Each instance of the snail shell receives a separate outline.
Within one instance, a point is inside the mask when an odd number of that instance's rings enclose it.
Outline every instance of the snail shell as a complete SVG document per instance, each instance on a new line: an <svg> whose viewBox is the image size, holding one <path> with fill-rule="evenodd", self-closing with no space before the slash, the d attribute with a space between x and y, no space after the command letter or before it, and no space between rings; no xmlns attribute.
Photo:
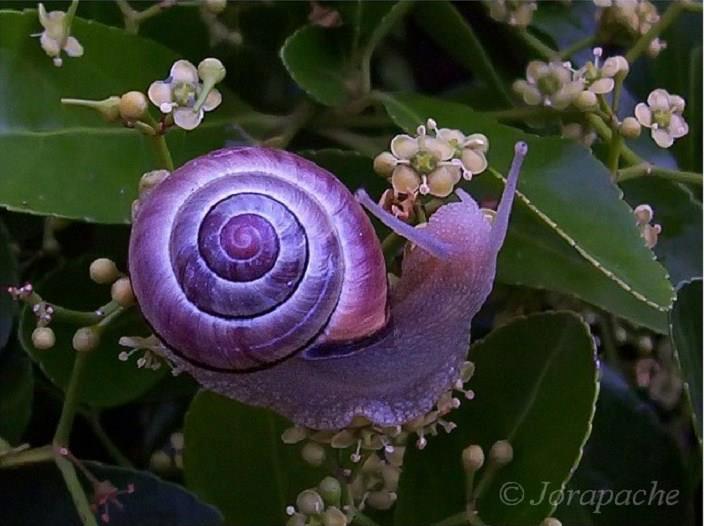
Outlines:
<svg viewBox="0 0 704 526"><path fill-rule="evenodd" d="M378 207L362 190L355 198L332 174L295 154L258 147L221 149L189 162L152 190L140 203L130 238L129 267L134 290L143 314L167 349L164 354L207 388L251 404L270 407L299 424L320 429L342 428L359 415L379 425L398 425L429 411L442 393L457 381L468 347L470 323L492 288L497 253L504 239L519 168L526 146L521 144L494 221L490 224L471 197L459 190L460 202L443 205L422 230L405 224ZM416 245L404 258L401 279L390 292L387 287L386 272L380 245L360 202L390 227Z"/></svg>

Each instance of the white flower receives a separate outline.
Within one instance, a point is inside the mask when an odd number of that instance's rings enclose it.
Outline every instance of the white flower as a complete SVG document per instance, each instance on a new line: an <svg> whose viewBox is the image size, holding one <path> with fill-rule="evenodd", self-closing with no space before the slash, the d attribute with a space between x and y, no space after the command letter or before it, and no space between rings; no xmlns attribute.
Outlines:
<svg viewBox="0 0 704 526"><path fill-rule="evenodd" d="M593 49L594 60L588 62L581 68L576 73L575 77L582 80L586 89L596 94L606 94L612 91L615 85L614 77L620 76L621 79L628 73L629 69L628 61L622 56L615 56L607 58L601 65L602 49L597 47Z"/></svg>
<svg viewBox="0 0 704 526"><path fill-rule="evenodd" d="M188 130L195 129L203 119L204 111L211 111L219 106L222 100L222 96L218 90L211 87L202 103L200 99L208 86L200 82L198 71L195 66L186 60L178 60L173 65L170 71L170 75L165 81L156 81L151 84L148 91L149 99L165 114L172 114L175 124L181 128Z"/></svg>
<svg viewBox="0 0 704 526"><path fill-rule="evenodd" d="M68 34L68 27L66 19L66 13L59 11L55 11L47 12L43 4L41 2L38 6L38 17L44 31L36 36L40 36L40 45L47 55L52 58L55 66L60 67L63 62L60 56L62 50L70 57L79 57L83 55L84 51L82 46L76 38Z"/></svg>
<svg viewBox="0 0 704 526"><path fill-rule="evenodd" d="M564 64L559 62L547 63L535 60L530 62L526 69L526 80L521 79L514 82L513 89L522 96L525 103L529 105L543 105L560 110L568 107L582 90L584 84L582 79L573 79L572 71Z"/></svg>
<svg viewBox="0 0 704 526"><path fill-rule="evenodd" d="M490 17L497 21L507 23L513 26L526 28L530 23L533 16L533 12L537 9L538 5L537 1L533 0L485 0L485 4L489 9L489 13Z"/></svg>
<svg viewBox="0 0 704 526"><path fill-rule="evenodd" d="M676 95L670 95L665 89L656 89L650 93L646 103L638 103L635 108L635 116L641 125L651 129L651 136L658 146L665 148L670 147L676 138L680 138L688 133L688 126L682 115L685 105L684 99Z"/></svg>

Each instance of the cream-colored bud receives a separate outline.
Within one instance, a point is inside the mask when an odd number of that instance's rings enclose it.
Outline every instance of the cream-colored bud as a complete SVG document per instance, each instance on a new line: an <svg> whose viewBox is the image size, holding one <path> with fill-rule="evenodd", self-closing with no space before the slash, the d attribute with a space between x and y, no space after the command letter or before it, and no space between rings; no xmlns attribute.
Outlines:
<svg viewBox="0 0 704 526"><path fill-rule="evenodd" d="M309 464L316 467L322 465L326 458L326 453L324 448L320 445L314 442L307 442L303 447L301 451L301 455L304 461Z"/></svg>
<svg viewBox="0 0 704 526"><path fill-rule="evenodd" d="M633 117L626 117L623 121L620 126L620 131L623 136L627 138L633 139L639 137L641 133L641 126L637 119Z"/></svg>
<svg viewBox="0 0 704 526"><path fill-rule="evenodd" d="M206 58L198 64L198 75L203 82L210 81L214 85L219 83L226 77L226 70L221 61L215 58Z"/></svg>
<svg viewBox="0 0 704 526"><path fill-rule="evenodd" d="M322 514L323 526L347 526L347 517L341 510L336 507L330 507Z"/></svg>
<svg viewBox="0 0 704 526"><path fill-rule="evenodd" d="M54 331L48 327L39 327L34 329L31 336L33 346L39 350L47 350L51 348L55 345L56 340Z"/></svg>
<svg viewBox="0 0 704 526"><path fill-rule="evenodd" d="M308 433L305 428L298 426L293 426L295 427L288 428L282 433L281 438L282 442L286 444L295 444L303 440L307 437Z"/></svg>
<svg viewBox="0 0 704 526"><path fill-rule="evenodd" d="M367 495L366 503L373 508L380 510L387 510L391 508L397 499L397 494L393 492L383 491L372 491Z"/></svg>
<svg viewBox="0 0 704 526"><path fill-rule="evenodd" d="M140 120L144 117L148 109L149 103L146 96L142 92L136 91L130 91L120 97L119 108L119 112L122 119L128 122L132 122Z"/></svg>
<svg viewBox="0 0 704 526"><path fill-rule="evenodd" d="M322 497L316 491L308 489L301 492L298 496L296 502L297 509L302 513L308 515L319 514L324 510L325 506Z"/></svg>
<svg viewBox="0 0 704 526"><path fill-rule="evenodd" d="M90 279L99 284L108 284L113 282L120 277L120 273L114 261L107 258L99 258L90 263L89 272Z"/></svg>
<svg viewBox="0 0 704 526"><path fill-rule="evenodd" d="M327 476L318 484L318 490L325 503L329 505L339 505L342 491L341 484L335 477Z"/></svg>
<svg viewBox="0 0 704 526"><path fill-rule="evenodd" d="M485 460L485 456L482 448L478 445L470 445L462 451L462 461L463 467L466 473L473 473L479 470L483 465Z"/></svg>
<svg viewBox="0 0 704 526"><path fill-rule="evenodd" d="M575 98L573 103L576 108L582 111L588 111L594 109L598 106L598 100L596 94L588 90L584 90Z"/></svg>
<svg viewBox="0 0 704 526"><path fill-rule="evenodd" d="M220 14L226 9L227 5L227 0L205 0L204 2L205 8L209 11L214 14Z"/></svg>
<svg viewBox="0 0 704 526"><path fill-rule="evenodd" d="M135 298L130 279L126 277L123 277L114 282L111 289L111 296L113 300L123 307L129 307L135 303Z"/></svg>
<svg viewBox="0 0 704 526"><path fill-rule="evenodd" d="M508 441L504 440L496 441L491 448L489 456L495 462L500 466L506 465L512 461L513 457L513 449L511 445Z"/></svg>
<svg viewBox="0 0 704 526"><path fill-rule="evenodd" d="M397 164L397 159L389 152L383 152L375 157L373 164L373 168L376 173L385 177L390 176L393 170Z"/></svg>
<svg viewBox="0 0 704 526"><path fill-rule="evenodd" d="M151 455L150 462L150 468L154 471L158 473L164 473L168 471L172 466L172 459L167 453L162 450L158 450Z"/></svg>
<svg viewBox="0 0 704 526"><path fill-rule="evenodd" d="M100 336L96 329L92 327L84 327L77 330L74 335L72 341L72 348L78 352L88 352L93 350L100 344Z"/></svg>

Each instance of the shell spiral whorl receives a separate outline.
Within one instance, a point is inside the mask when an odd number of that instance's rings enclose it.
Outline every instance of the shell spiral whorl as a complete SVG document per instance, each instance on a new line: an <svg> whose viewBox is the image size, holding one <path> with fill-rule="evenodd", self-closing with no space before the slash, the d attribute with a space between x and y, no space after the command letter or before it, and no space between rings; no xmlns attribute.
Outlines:
<svg viewBox="0 0 704 526"><path fill-rule="evenodd" d="M386 277L383 256L369 219L347 189L327 171L293 154L258 147L218 150L184 165L148 194L140 204L131 237L129 265L135 292L143 313L161 339L182 358L207 369L238 372L267 367L314 343L355 340L379 329L386 323Z"/></svg>

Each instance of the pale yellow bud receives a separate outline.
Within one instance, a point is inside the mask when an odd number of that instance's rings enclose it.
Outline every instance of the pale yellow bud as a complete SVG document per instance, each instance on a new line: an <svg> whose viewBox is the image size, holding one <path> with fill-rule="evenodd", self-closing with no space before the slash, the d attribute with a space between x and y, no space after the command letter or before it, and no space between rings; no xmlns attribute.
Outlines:
<svg viewBox="0 0 704 526"><path fill-rule="evenodd" d="M221 61L215 58L206 58L198 64L198 74L202 81L208 81L212 82L212 85L220 83L226 77L226 70Z"/></svg>
<svg viewBox="0 0 704 526"><path fill-rule="evenodd" d="M320 514L325 508L322 497L315 490L305 490L298 494L296 502L297 509L303 514L307 515Z"/></svg>
<svg viewBox="0 0 704 526"><path fill-rule="evenodd" d="M575 107L582 111L588 111L594 109L598 106L598 100L596 94L590 91L586 90L578 94L573 103Z"/></svg>
<svg viewBox="0 0 704 526"><path fill-rule="evenodd" d="M378 174L386 177L390 176L397 163L397 159L389 152L383 152L376 156L373 163L373 167L374 171Z"/></svg>
<svg viewBox="0 0 704 526"><path fill-rule="evenodd" d="M494 461L500 466L506 465L511 462L513 458L513 449L511 445L508 441L504 440L500 440L495 443L491 448L489 456Z"/></svg>
<svg viewBox="0 0 704 526"><path fill-rule="evenodd" d="M641 133L641 126L637 119L633 117L626 117L623 121L620 126L620 131L623 136L627 138L633 139L639 137Z"/></svg>
<svg viewBox="0 0 704 526"><path fill-rule="evenodd" d="M326 453L324 448L320 445L314 442L307 442L303 447L301 451L301 455L304 461L309 464L313 466L321 466L326 458Z"/></svg>
<svg viewBox="0 0 704 526"><path fill-rule="evenodd" d="M119 108L120 115L125 121L130 122L141 120L147 112L149 104L145 95L138 91L130 91L120 97Z"/></svg>
<svg viewBox="0 0 704 526"><path fill-rule="evenodd" d="M482 448L478 445L470 445L462 451L462 461L465 472L469 473L473 473L479 470L483 465L485 460L485 456Z"/></svg>
<svg viewBox="0 0 704 526"><path fill-rule="evenodd" d="M84 327L77 330L74 335L72 341L72 348L78 352L88 352L93 350L100 344L100 336L94 328L90 327Z"/></svg>
<svg viewBox="0 0 704 526"><path fill-rule="evenodd" d="M54 331L48 327L37 327L32 333L31 339L34 347L39 350L47 350L51 348L55 345L56 340Z"/></svg>
<svg viewBox="0 0 704 526"><path fill-rule="evenodd" d="M99 284L108 284L114 282L121 275L114 261L107 258L98 258L91 263L89 269L90 279Z"/></svg>

